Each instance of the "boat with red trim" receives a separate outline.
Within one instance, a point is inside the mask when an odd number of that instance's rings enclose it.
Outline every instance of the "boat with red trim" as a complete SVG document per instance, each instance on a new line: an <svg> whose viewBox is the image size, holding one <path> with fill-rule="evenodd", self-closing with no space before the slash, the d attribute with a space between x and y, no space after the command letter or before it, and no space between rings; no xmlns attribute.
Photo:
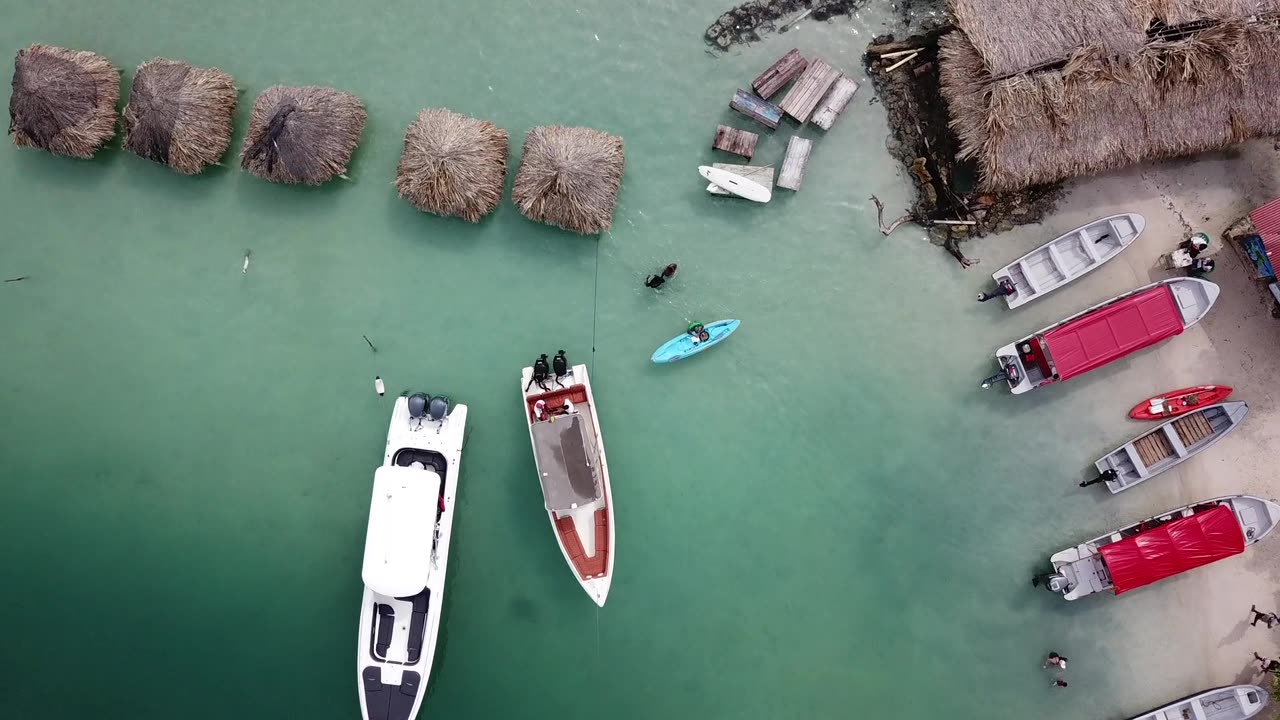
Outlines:
<svg viewBox="0 0 1280 720"><path fill-rule="evenodd" d="M1136 420L1158 420L1171 418L1224 401L1233 391L1233 387L1220 385L1202 385L1176 390L1151 397L1135 406L1129 413L1129 417Z"/></svg>
<svg viewBox="0 0 1280 720"><path fill-rule="evenodd" d="M586 365L569 366L562 349L555 357L549 369L545 354L531 367L523 368L523 412L528 425L546 511L562 553L581 586L599 607L605 604L612 580L615 552L615 528L610 481L600 427Z"/></svg>
<svg viewBox="0 0 1280 720"><path fill-rule="evenodd" d="M1013 394L1021 394L1042 386L1072 378L1098 368L1181 333L1201 320L1213 306L1219 295L1218 285L1198 278L1182 277L1162 281L1138 288L1094 306L997 350L995 356L1002 371L983 381L982 387L987 388L1004 380Z"/></svg>
<svg viewBox="0 0 1280 720"><path fill-rule="evenodd" d="M1051 556L1052 572L1036 578L1033 584L1040 584L1070 600L1109 590L1118 595L1184 572L1239 554L1271 533L1280 520L1280 503L1248 495L1233 495L1216 498L1177 508L1105 534Z"/></svg>

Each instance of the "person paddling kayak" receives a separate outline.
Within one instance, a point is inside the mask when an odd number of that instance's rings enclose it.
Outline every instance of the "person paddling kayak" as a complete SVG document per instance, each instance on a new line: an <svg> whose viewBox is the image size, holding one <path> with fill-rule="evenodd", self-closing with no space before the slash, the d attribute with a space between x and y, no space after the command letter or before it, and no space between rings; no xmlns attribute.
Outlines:
<svg viewBox="0 0 1280 720"><path fill-rule="evenodd" d="M709 332L704 328L703 324L699 322L695 322L689 326L687 333L692 336L694 345L696 345L700 342L708 341L711 337Z"/></svg>

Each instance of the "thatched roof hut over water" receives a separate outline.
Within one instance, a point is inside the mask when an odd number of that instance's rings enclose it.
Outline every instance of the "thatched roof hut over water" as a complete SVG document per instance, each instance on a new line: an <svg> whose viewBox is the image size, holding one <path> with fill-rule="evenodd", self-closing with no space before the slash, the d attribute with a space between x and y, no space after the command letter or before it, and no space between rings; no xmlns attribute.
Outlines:
<svg viewBox="0 0 1280 720"><path fill-rule="evenodd" d="M1253 137L1280 133L1280 0L1063 0L1049 7L1023 0L950 0L956 29L941 40L941 84L964 157L976 157L985 187L995 190L1012 190L1152 159L1168 158L1216 149Z"/></svg>
<svg viewBox="0 0 1280 720"><path fill-rule="evenodd" d="M367 115L360 101L355 95L330 88L309 86L303 87L273 86L262 92L255 102L241 155L241 167L262 179L275 182L319 185L345 173L366 123Z"/></svg>
<svg viewBox="0 0 1280 720"><path fill-rule="evenodd" d="M217 163L229 146L233 129L233 116L238 97L233 78L217 68L195 68L188 63L159 58L138 66L123 118L125 149L150 160L168 165L178 172L189 175L201 172L205 166Z"/></svg>
<svg viewBox="0 0 1280 720"><path fill-rule="evenodd" d="M496 209L501 200L505 184L509 134L490 122L464 116L445 109L424 109L406 131L403 153L397 171L396 186L400 195L420 210L444 216L455 216L475 223Z"/></svg>
<svg viewBox="0 0 1280 720"><path fill-rule="evenodd" d="M89 159L114 136L120 77L119 72L106 58L95 53L36 44L17 52L12 85L9 132L16 146L40 148L51 153Z"/></svg>
<svg viewBox="0 0 1280 720"><path fill-rule="evenodd" d="M526 134L521 163L513 190L513 200L524 215L530 219L584 234L595 234L610 228L624 169L623 138L592 129L557 126L535 127Z"/></svg>

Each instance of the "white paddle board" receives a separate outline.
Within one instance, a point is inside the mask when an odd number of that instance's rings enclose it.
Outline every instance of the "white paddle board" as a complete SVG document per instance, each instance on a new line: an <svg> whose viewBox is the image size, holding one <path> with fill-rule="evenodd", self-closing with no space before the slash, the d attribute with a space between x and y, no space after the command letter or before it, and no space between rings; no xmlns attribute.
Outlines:
<svg viewBox="0 0 1280 720"><path fill-rule="evenodd" d="M701 176L711 183L732 194L755 202L766 203L771 200L771 190L756 182L734 173L708 166L699 166L698 170Z"/></svg>

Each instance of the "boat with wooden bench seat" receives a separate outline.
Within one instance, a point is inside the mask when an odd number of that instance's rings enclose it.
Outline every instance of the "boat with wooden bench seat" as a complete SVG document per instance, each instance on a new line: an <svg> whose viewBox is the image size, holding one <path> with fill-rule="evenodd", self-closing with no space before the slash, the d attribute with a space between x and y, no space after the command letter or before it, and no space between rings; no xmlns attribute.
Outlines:
<svg viewBox="0 0 1280 720"><path fill-rule="evenodd" d="M1070 600L1105 591L1121 594L1201 566L1239 554L1271 533L1280 519L1280 504L1250 495L1233 495L1216 498L1177 508L1118 529L1054 554L1050 559L1052 572L1036 578L1033 584L1040 584Z"/></svg>
<svg viewBox="0 0 1280 720"><path fill-rule="evenodd" d="M383 463L375 472L362 568L365 589L359 623L357 658L359 696L364 720L414 720L426 694L441 622L447 565L467 413L466 405L449 406L447 398L418 393L396 398Z"/></svg>
<svg viewBox="0 0 1280 720"><path fill-rule="evenodd" d="M612 580L615 554L615 528L611 490L603 442L586 365L568 366L562 351L555 359L555 375L548 373L545 362L524 368L522 375L523 411L529 430L546 509L558 543L567 562L581 586L599 607L605 604Z"/></svg>
<svg viewBox="0 0 1280 720"><path fill-rule="evenodd" d="M1201 409L1170 420L1136 438L1097 460L1095 465L1100 473L1115 469L1116 477L1104 483L1112 494L1124 491L1178 465L1215 444L1238 426L1248 414L1248 404L1236 401L1206 406Z"/></svg>
<svg viewBox="0 0 1280 720"><path fill-rule="evenodd" d="M1137 716L1129 720L1247 720L1257 715L1269 704L1269 693L1261 687L1250 684L1240 684L1207 690Z"/></svg>
<svg viewBox="0 0 1280 720"><path fill-rule="evenodd" d="M995 356L1002 371L982 381L984 389L1004 380L1013 394L1020 394L1053 383L1069 379L1101 367L1181 333L1201 320L1213 306L1219 295L1219 286L1199 278L1181 277L1162 281L1141 287L1096 305L997 350Z"/></svg>
<svg viewBox="0 0 1280 720"><path fill-rule="evenodd" d="M1041 246L994 272L992 276L998 287L1004 282L1012 282L1013 292L1004 296L1007 306L1012 309L1040 298L1091 272L1118 255L1138 238L1145 228L1145 217L1136 213L1125 213L1102 218L1072 230Z"/></svg>

